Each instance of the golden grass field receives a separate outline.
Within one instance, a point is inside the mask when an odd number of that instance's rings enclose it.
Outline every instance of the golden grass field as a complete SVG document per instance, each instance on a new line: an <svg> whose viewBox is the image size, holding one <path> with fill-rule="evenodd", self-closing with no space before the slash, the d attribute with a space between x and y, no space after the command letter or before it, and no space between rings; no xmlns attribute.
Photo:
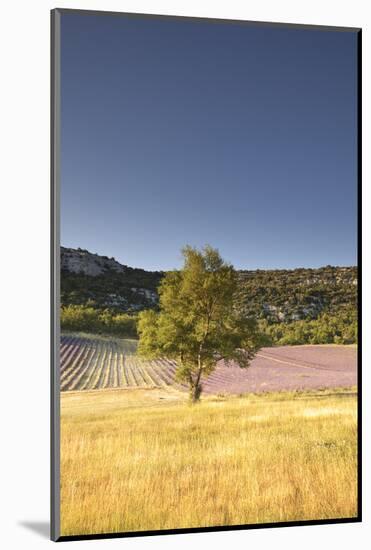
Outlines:
<svg viewBox="0 0 371 550"><path fill-rule="evenodd" d="M63 393L61 397L61 535L136 531L352 517L357 516L357 426L355 389L252 395L241 397L206 397L195 407L187 404L185 395L173 389L119 389Z"/></svg>

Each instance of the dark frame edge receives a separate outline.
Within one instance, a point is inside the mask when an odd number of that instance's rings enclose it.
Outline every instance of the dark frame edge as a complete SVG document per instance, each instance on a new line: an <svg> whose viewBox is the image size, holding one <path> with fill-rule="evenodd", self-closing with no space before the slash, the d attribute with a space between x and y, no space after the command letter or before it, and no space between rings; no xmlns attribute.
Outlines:
<svg viewBox="0 0 371 550"><path fill-rule="evenodd" d="M60 411L59 393L60 389L59 368L59 293L60 271L60 258L59 227L60 219L59 208L60 204L59 197L59 158L60 106L60 9L51 10L50 64L51 62L50 98L50 198L51 202L50 207L51 224L50 243L51 278L50 284L51 296L51 328L50 332L51 352L50 378L51 384L51 411L50 435L51 445L50 468L51 487L50 494L50 539L56 541L60 539Z"/></svg>
<svg viewBox="0 0 371 550"><path fill-rule="evenodd" d="M177 15L165 14L144 13L132 12L117 12L113 11L66 8L54 8L61 14L78 14L108 16L120 16L132 18L148 18L166 20L181 20L188 21L214 23L218 24L223 23L245 25L250 25L264 27L282 27L295 29L296 28L300 29L305 28L309 30L345 32L357 32L361 29L357 27L345 27L328 25L293 23L282 22L260 21L237 19L230 19L200 16Z"/></svg>
<svg viewBox="0 0 371 550"><path fill-rule="evenodd" d="M363 283L362 264L362 28L357 30L357 48L356 52L357 58L357 158L357 253L358 275L358 331L357 354L358 397L357 407L358 421L357 431L358 437L358 482L357 486L358 492L358 516L360 521L362 521L362 457L362 405L363 397L362 374L362 287Z"/></svg>
<svg viewBox="0 0 371 550"><path fill-rule="evenodd" d="M163 530L138 531L114 533L104 533L81 535L60 536L57 542L63 542L83 540L111 539L116 538L127 538L153 536L173 535L198 533L213 532L223 532L275 528L282 528L298 526L303 527L307 527L321 525L344 524L351 523L358 523L362 521L358 515L353 518L342 518L318 520L309 520L271 523L234 525L208 527L186 528Z"/></svg>

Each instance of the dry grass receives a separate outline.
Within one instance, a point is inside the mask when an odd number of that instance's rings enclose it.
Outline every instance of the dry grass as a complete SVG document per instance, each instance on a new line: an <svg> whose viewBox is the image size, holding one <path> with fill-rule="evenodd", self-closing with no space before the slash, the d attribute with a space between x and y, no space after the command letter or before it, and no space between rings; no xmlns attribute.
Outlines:
<svg viewBox="0 0 371 550"><path fill-rule="evenodd" d="M332 392L285 393L235 398L207 398L199 405L193 407L184 402L184 396L176 391L152 390L107 390L91 392L76 392L62 395L61 470L61 522L63 535L164 529L347 517L353 517L357 515L356 473L356 395Z"/></svg>

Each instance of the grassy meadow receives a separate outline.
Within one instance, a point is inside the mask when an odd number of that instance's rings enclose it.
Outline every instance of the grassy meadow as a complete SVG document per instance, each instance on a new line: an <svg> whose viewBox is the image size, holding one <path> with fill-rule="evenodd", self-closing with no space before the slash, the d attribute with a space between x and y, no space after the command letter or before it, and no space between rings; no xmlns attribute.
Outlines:
<svg viewBox="0 0 371 550"><path fill-rule="evenodd" d="M355 389L262 394L237 397L206 397L197 405L189 405L185 395L173 389L155 389L120 389L62 393L61 398L61 534L66 535L166 529L353 517L357 515L357 401Z"/></svg>

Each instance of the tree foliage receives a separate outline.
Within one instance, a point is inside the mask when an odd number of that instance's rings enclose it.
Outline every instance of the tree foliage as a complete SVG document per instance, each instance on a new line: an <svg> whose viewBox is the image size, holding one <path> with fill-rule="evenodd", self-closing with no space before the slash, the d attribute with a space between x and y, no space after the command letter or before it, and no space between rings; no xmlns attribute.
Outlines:
<svg viewBox="0 0 371 550"><path fill-rule="evenodd" d="M137 335L136 328L136 317L123 313L116 313L108 309L100 310L88 305L69 305L61 308L61 327L63 330L78 331L82 331L94 333L102 333L115 335L123 337L134 337Z"/></svg>
<svg viewBox="0 0 371 550"><path fill-rule="evenodd" d="M208 246L200 251L187 245L183 250L184 265L181 270L168 272L161 281L159 288L159 312L148 310L139 313L138 332L140 337L138 353L147 358L165 357L177 359L177 379L189 384L191 401L195 402L199 399L202 389L202 380L214 370L218 360L223 359L228 363L234 361L242 368L247 368L260 346L261 341L255 320L240 313L238 305L238 282L237 273L231 265L223 261L218 251Z"/></svg>
<svg viewBox="0 0 371 550"><path fill-rule="evenodd" d="M300 320L289 323L274 323L270 324L265 320L259 322L260 329L265 335L265 340L264 345L268 346L277 345L327 344L352 344L357 343L357 316L355 311L348 311L336 316L332 316L328 314L322 314L317 319L309 320Z"/></svg>

